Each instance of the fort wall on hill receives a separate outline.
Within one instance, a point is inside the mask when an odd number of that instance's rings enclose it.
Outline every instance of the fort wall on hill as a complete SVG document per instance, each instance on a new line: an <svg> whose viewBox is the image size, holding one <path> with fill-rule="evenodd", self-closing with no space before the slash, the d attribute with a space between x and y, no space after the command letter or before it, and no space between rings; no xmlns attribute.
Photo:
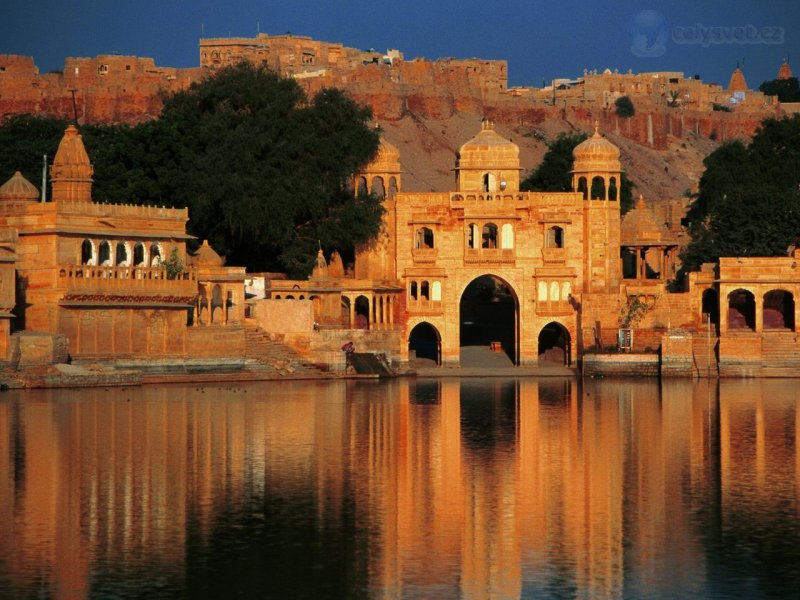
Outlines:
<svg viewBox="0 0 800 600"><path fill-rule="evenodd" d="M731 112L709 109L728 98L724 89L677 73L644 74L594 73L558 86L558 79L544 89L508 88L508 65L504 60L442 58L437 60L407 59L398 50L365 51L301 36L260 34L254 38L215 38L199 40L199 67L184 69L157 66L151 58L102 54L93 58L66 58L63 70L41 74L30 56L0 55L0 115L28 113L72 119L75 111L79 122L106 123L139 123L159 116L163 95L181 90L222 66L245 60L268 66L283 75L295 78L310 95L326 87L342 87L356 100L370 107L377 121L397 121L407 116L429 119L446 119L458 113L473 114L521 130L551 119L562 120L586 130L598 119L603 129L657 149L666 147L669 136L681 137L689 133L719 141L752 136L763 117L780 114L780 107L754 91L740 98ZM629 95L637 108L635 116L623 120L615 115L613 101L622 94Z"/></svg>

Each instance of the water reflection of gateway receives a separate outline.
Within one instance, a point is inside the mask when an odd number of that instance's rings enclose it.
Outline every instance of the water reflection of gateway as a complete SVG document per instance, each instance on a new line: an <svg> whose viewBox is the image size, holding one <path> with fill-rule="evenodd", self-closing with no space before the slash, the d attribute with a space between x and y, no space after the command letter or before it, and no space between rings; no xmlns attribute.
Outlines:
<svg viewBox="0 0 800 600"><path fill-rule="evenodd" d="M783 539L772 551L794 556L800 536L797 519L786 517L786 506L797 506L800 463L798 395L787 382L721 382L719 400L714 384L588 381L583 387L571 379L467 380L443 379L379 383L304 384L199 390L188 388L35 393L4 397L0 409L0 575L22 597L44 589L53 597L83 597L130 576L141 591L158 580L177 585L235 589L245 578L210 561L215 552L242 552L243 540L258 540L262 560L248 553L237 564L252 562L251 581L279 592L291 584L308 591L324 574L341 594L367 588L383 595L424 596L434 588L441 597L472 598L539 596L569 589L584 597L675 596L677 590L701 596L726 558L721 545L739 546L749 540L749 527L777 525ZM340 543L321 566L290 549L300 530L312 546L330 537ZM739 568L755 582L762 576L755 565ZM297 576L271 581L277 568ZM788 570L770 575L775 582L792 577ZM336 580L347 570L355 580ZM701 525L697 515L712 513Z"/></svg>

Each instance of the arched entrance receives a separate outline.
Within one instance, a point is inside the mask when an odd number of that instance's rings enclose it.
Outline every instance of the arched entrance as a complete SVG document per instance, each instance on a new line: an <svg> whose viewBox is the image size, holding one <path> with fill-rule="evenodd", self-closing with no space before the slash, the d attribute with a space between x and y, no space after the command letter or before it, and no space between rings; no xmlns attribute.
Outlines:
<svg viewBox="0 0 800 600"><path fill-rule="evenodd" d="M571 339L568 331L562 324L555 322L550 322L540 332L538 340L538 357L540 364L545 363L569 366L571 361Z"/></svg>
<svg viewBox="0 0 800 600"><path fill-rule="evenodd" d="M494 275L483 275L473 280L465 289L460 300L460 361L462 366L510 366L519 364L519 303L513 288L503 279Z"/></svg>
<svg viewBox="0 0 800 600"><path fill-rule="evenodd" d="M415 326L411 331L409 335L409 352L413 351L415 358L419 361L431 361L437 365L441 365L441 338L439 333L436 328L426 322L422 322Z"/></svg>
<svg viewBox="0 0 800 600"><path fill-rule="evenodd" d="M710 288L704 291L702 295L702 302L701 311L705 319L708 319L715 328L719 325L719 308L718 295L716 289Z"/></svg>

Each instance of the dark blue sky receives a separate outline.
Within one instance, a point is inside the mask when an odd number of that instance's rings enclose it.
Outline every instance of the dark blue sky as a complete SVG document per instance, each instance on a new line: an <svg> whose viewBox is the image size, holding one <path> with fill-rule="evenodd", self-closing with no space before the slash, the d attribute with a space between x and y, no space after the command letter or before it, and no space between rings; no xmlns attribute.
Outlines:
<svg viewBox="0 0 800 600"><path fill-rule="evenodd" d="M189 67L198 65L198 41L203 30L205 37L254 36L258 30L272 35L289 32L364 49L398 48L407 56L508 59L510 85L541 85L543 79L579 76L584 68L640 71L676 70L726 85L733 68L741 62L751 89L774 77L785 56L800 74L800 0L684 0L643 2L631 0L460 0L260 0L149 0L127 1L71 0L13 0L0 19L0 53L32 55L42 72L62 68L65 57L116 53L152 57L161 66Z"/></svg>

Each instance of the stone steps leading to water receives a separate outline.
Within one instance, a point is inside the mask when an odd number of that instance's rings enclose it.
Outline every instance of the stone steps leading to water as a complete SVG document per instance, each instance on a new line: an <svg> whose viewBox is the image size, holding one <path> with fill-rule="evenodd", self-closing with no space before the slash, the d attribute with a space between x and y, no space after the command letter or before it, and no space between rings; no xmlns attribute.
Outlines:
<svg viewBox="0 0 800 600"><path fill-rule="evenodd" d="M310 375L329 376L330 374L308 361L298 353L287 345L271 338L269 333L254 325L245 325L246 346L245 353L248 369L256 371L273 371L281 374L298 376L305 374Z"/></svg>

